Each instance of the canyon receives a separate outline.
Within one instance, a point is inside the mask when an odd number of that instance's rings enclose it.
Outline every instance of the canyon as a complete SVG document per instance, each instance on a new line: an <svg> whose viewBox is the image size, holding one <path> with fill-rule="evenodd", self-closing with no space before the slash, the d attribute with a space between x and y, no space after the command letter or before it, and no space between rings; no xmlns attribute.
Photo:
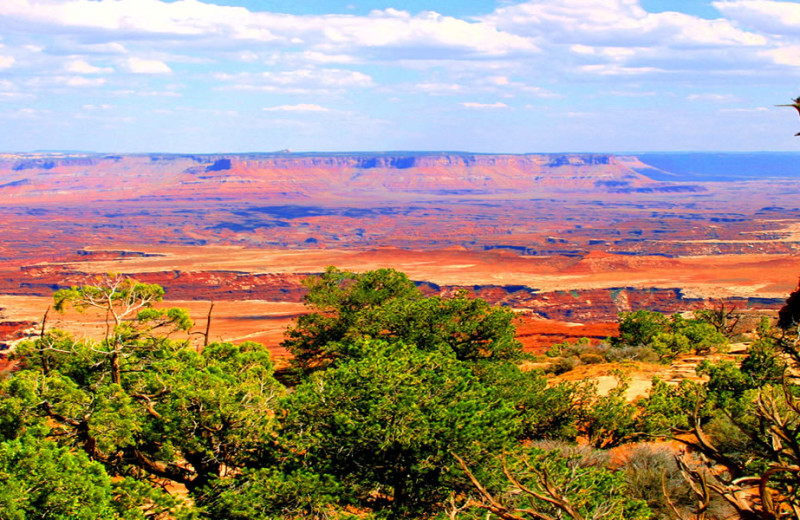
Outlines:
<svg viewBox="0 0 800 520"><path fill-rule="evenodd" d="M279 347L283 329L303 310L303 279L331 265L357 271L389 266L406 272L428 294L450 294L461 289L519 312L519 338L530 349L577 336L599 339L614 334L617 313L644 308L670 313L717 305L722 301L752 313L774 313L797 284L800 243L800 216L797 154L645 154L639 155L579 154L494 155L445 152L313 153L282 152L273 154L125 155L71 153L0 154L0 322L0 348L36 331L55 289L88 282L101 273L116 272L166 287L166 301L188 307L201 327L211 301L215 302L212 338L265 341L279 358L287 354ZM68 326L67 317L52 316L47 323Z"/></svg>

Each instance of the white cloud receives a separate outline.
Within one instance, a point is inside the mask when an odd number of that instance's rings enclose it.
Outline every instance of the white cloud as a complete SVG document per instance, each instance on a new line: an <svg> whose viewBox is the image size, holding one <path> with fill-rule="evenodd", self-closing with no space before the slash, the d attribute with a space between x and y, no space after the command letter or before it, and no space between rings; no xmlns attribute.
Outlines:
<svg viewBox="0 0 800 520"><path fill-rule="evenodd" d="M247 2L253 9L225 6L218 0L0 0L0 25L11 29L0 36L0 75L16 88L0 88L0 99L8 110L41 106L21 99L39 99L42 106L83 106L87 117L104 117L105 102L137 109L137 121L143 121L156 110L172 110L183 118L203 103L209 108L228 108L224 99L234 95L244 120L271 128L274 120L284 118L294 128L302 125L325 127L325 120L345 113L339 108L352 105L354 113L376 113L388 119L385 143L422 142L417 135L429 131L440 144L486 130L470 128L470 118L515 114L527 103L564 121L565 105L577 112L590 106L600 120L617 122L641 113L642 107L653 107L653 100L636 100L636 96L658 96L674 121L691 113L716 114L717 109L748 110L765 90L796 81L800 73L800 0L711 0L721 13L715 21L677 12L652 13L642 7L646 0L497 0L492 14L467 18L383 8L367 14L321 14L300 16L267 12L271 2ZM454 112L430 125L406 124L409 112L447 105ZM508 124L530 129L542 123L519 117ZM364 145L375 146L378 138L365 132ZM571 103L549 103L548 98L568 97ZM547 127L542 135L554 139L555 130ZM457 129L448 141L443 137L451 127ZM184 96L182 104L165 98ZM665 124L659 131L676 128ZM339 135L332 142L346 142Z"/></svg>
<svg viewBox="0 0 800 520"><path fill-rule="evenodd" d="M35 109L31 108L22 108L10 114L12 118L27 119L31 119L49 116L52 112L48 110Z"/></svg>
<svg viewBox="0 0 800 520"><path fill-rule="evenodd" d="M117 42L98 43L68 42L66 45L66 50L75 53L94 55L124 55L128 53L128 49L123 45Z"/></svg>
<svg viewBox="0 0 800 520"><path fill-rule="evenodd" d="M797 38L800 27L800 4L793 2L766 0L720 0L712 3L724 16L741 26L772 34L785 35Z"/></svg>
<svg viewBox="0 0 800 520"><path fill-rule="evenodd" d="M0 101L5 102L14 102L22 100L30 100L36 97L30 94L25 94L17 92L4 92L0 91Z"/></svg>
<svg viewBox="0 0 800 520"><path fill-rule="evenodd" d="M91 111L103 111L110 110L115 108L113 105L105 104L96 105L92 104L86 104L82 106L82 110Z"/></svg>
<svg viewBox="0 0 800 520"><path fill-rule="evenodd" d="M135 57L131 57L126 60L125 64L128 71L135 74L168 74L172 72L169 66L165 63L159 60L145 59Z"/></svg>
<svg viewBox="0 0 800 520"><path fill-rule="evenodd" d="M767 112L771 109L764 107L758 107L754 108L725 108L719 109L719 112L728 113L750 113L763 112Z"/></svg>
<svg viewBox="0 0 800 520"><path fill-rule="evenodd" d="M5 102L11 102L35 99L35 95L29 92L20 92L20 88L14 83L8 80L0 80L0 101Z"/></svg>
<svg viewBox="0 0 800 520"><path fill-rule="evenodd" d="M677 12L649 13L642 8L638 0L563 0L556 2L545 0L530 0L522 3L498 9L484 19L507 31L542 39L551 43L578 45L577 52L585 53L588 46L637 47L659 45L679 46L684 45L732 46L747 45L761 45L766 40L761 36L741 30L725 20L708 20Z"/></svg>
<svg viewBox="0 0 800 520"><path fill-rule="evenodd" d="M631 67L614 64L598 64L596 65L588 65L580 67L582 71L603 76L633 76L657 73L662 71L654 67Z"/></svg>
<svg viewBox="0 0 800 520"><path fill-rule="evenodd" d="M342 64L353 64L359 62L354 56L343 54L330 54L313 51L306 51L301 54L303 59L309 62L323 64L333 63Z"/></svg>
<svg viewBox="0 0 800 520"><path fill-rule="evenodd" d="M0 55L0 70L11 68L12 66L15 62L16 61L14 57L10 56L8 56Z"/></svg>
<svg viewBox="0 0 800 520"><path fill-rule="evenodd" d="M547 98L554 99L563 97L562 95L540 87L530 86L525 85L520 87L520 90L527 95L542 98Z"/></svg>
<svg viewBox="0 0 800 520"><path fill-rule="evenodd" d="M137 34L156 34L194 36L212 33L226 27L235 33L236 26L240 26L243 32L253 32L247 20L249 12L244 8L220 6L195 0L180 0L171 4L158 0L5 0L0 5L0 15L57 27L80 27L125 33L132 37Z"/></svg>
<svg viewBox="0 0 800 520"><path fill-rule="evenodd" d="M729 94L720 94L706 93L704 94L692 94L687 96L688 101L714 102L712 103L729 103L737 101L737 97L733 95Z"/></svg>
<svg viewBox="0 0 800 520"><path fill-rule="evenodd" d="M55 76L52 81L58 85L81 88L92 87L98 87L103 85L106 83L106 79L102 78L87 78L83 76Z"/></svg>
<svg viewBox="0 0 800 520"><path fill-rule="evenodd" d="M580 44L574 44L569 47L571 51L576 54L591 55L595 55L598 51L593 47L588 45Z"/></svg>
<svg viewBox="0 0 800 520"><path fill-rule="evenodd" d="M210 67L214 60L263 63L278 67L383 64L404 68L421 67L445 69L444 75L416 79L419 85L459 83L446 75L460 62L474 65L527 62L529 72L517 76L525 84L542 75L564 71L602 75L642 75L651 72L682 70L687 66L709 70L752 69L755 62L794 66L795 50L775 44L761 34L743 29L748 13L764 13L765 20L773 10L782 9L781 27L793 27L796 4L763 0L720 0L715 2L731 19L709 20L677 12L650 13L641 7L640 0L534 0L498 3L498 9L486 16L462 19L428 11L414 14L396 9L375 10L366 15L289 15L214 4L199 0L0 0L0 15L49 39L60 31L65 35L56 45L82 62L84 73L77 62L67 72L97 75L94 60L81 57L104 53L126 56L169 56L169 63L185 63L182 58L205 56ZM315 81L290 79L291 71L255 81L243 81L235 88L268 91L285 84L295 89L338 88L375 86L375 81L363 71L361 79L349 78L337 87L330 77ZM122 58L120 69L139 74L166 74L173 71L160 59ZM715 59L714 50L753 48L744 56ZM74 34L90 35L91 44L75 42Z"/></svg>
<svg viewBox="0 0 800 520"><path fill-rule="evenodd" d="M238 55L238 59L244 62L249 63L256 63L259 59L259 55L249 50L245 50Z"/></svg>
<svg viewBox="0 0 800 520"><path fill-rule="evenodd" d="M262 111L275 112L328 112L331 110L316 104L298 104L296 105L282 105L280 106L263 108Z"/></svg>
<svg viewBox="0 0 800 520"><path fill-rule="evenodd" d="M213 76L217 80L233 83L229 88L240 90L262 91L300 94L340 91L347 89L371 87L375 84L372 77L361 72L342 69L326 69L304 68L302 69L264 72L259 74L245 73L234 74L218 73Z"/></svg>
<svg viewBox="0 0 800 520"><path fill-rule="evenodd" d="M518 52L535 52L539 49L530 38L499 30L494 24L485 22L470 22L432 12L425 12L412 16L408 12L391 9L380 11L374 11L365 18L357 17L326 17L323 32L326 42L323 48L352 47L376 50L382 48L397 52L403 48L408 52L402 53L406 58L415 56L425 59L428 53L423 50L432 48L457 50L478 55L497 56Z"/></svg>
<svg viewBox="0 0 800 520"><path fill-rule="evenodd" d="M486 103L470 102L462 102L461 105L466 108L477 109L503 109L510 108L505 103L499 102L487 104Z"/></svg>
<svg viewBox="0 0 800 520"><path fill-rule="evenodd" d="M486 78L487 83L499 86L506 86L510 85L509 77L505 76L494 76Z"/></svg>
<svg viewBox="0 0 800 520"><path fill-rule="evenodd" d="M171 91L140 90L117 90L112 92L113 94L121 96L152 97L162 97L175 98L182 97L182 93Z"/></svg>
<svg viewBox="0 0 800 520"><path fill-rule="evenodd" d="M768 58L777 65L782 65L792 67L800 67L800 45L788 45L763 51L759 54Z"/></svg>
<svg viewBox="0 0 800 520"><path fill-rule="evenodd" d="M180 0L169 3L156 0L5 0L0 5L0 16L26 24L32 31L51 32L60 28L67 32L81 28L96 31L92 38L96 41L104 36L111 42L176 39L236 42L266 42L283 45L302 45L320 62L352 62L355 49L378 51L384 49L393 53L405 48L407 56L421 58L429 55L428 48L445 49L477 55L494 56L538 50L530 38L502 31L490 23L482 21L468 21L431 12L424 12L413 16L406 12L393 9L377 10L366 16L342 15L297 16L264 12L252 12L240 7L222 6L195 0Z"/></svg>
<svg viewBox="0 0 800 520"><path fill-rule="evenodd" d="M65 65L64 69L68 72L75 74L97 74L114 72L112 68L103 68L94 66L84 60L78 59L74 59Z"/></svg>
<svg viewBox="0 0 800 520"><path fill-rule="evenodd" d="M463 86L455 83L420 83L415 85L413 89L433 94L450 94L461 91L463 90Z"/></svg>
<svg viewBox="0 0 800 520"><path fill-rule="evenodd" d="M600 76L642 76L674 71L703 70L709 73L736 70L749 73L771 58L758 54L774 45L764 34L746 30L730 20L720 18L712 20L674 11L652 13L643 9L639 0L528 0L499 8L481 19L504 31L533 39L551 59L547 64L554 70L588 73Z"/></svg>
<svg viewBox="0 0 800 520"><path fill-rule="evenodd" d="M369 87L373 85L373 79L369 76L363 73L357 71L338 69L313 69L309 68L289 71L273 72L266 72L261 75L263 79L269 83L280 85L301 85L314 84L326 87Z"/></svg>

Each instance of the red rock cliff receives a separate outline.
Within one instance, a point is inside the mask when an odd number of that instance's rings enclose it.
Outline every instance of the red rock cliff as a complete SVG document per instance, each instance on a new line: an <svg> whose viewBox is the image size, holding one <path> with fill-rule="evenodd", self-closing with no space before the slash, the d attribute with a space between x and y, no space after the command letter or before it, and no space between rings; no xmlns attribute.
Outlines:
<svg viewBox="0 0 800 520"><path fill-rule="evenodd" d="M324 200L340 197L373 197L394 198L403 193L426 193L443 196L519 192L594 190L647 187L658 184L637 173L614 156L596 154L536 155L494 155L443 153L379 153L373 154L356 153L352 154L284 154L187 156L175 155L78 156L74 157L23 155L0 156L0 193L9 204L31 201L79 199L91 194L93 199L122 200L188 196L216 198L264 195L287 198Z"/></svg>

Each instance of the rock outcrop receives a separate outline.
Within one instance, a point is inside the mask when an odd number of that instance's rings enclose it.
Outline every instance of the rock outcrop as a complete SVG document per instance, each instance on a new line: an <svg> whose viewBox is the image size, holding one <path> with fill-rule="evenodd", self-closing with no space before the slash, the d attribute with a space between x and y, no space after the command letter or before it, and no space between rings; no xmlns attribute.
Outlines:
<svg viewBox="0 0 800 520"><path fill-rule="evenodd" d="M617 321L619 313L645 309L668 314L718 305L719 299L688 296L679 288L629 287L614 287L582 290L542 291L532 287L516 285L439 285L423 280L416 282L424 294L449 296L463 290L492 304L505 306L538 318L568 322L591 323L611 323ZM165 298L172 300L201 300L224 301L258 300L301 303L307 291L301 280L314 273L250 273L242 271L173 271L123 273L142 282L159 284L165 288ZM10 281L0 284L0 294L49 296L57 289L91 282L96 275L71 269L63 265L42 265L22 268L22 282ZM752 308L779 310L785 301L780 298L762 298L728 297L726 303L741 310Z"/></svg>

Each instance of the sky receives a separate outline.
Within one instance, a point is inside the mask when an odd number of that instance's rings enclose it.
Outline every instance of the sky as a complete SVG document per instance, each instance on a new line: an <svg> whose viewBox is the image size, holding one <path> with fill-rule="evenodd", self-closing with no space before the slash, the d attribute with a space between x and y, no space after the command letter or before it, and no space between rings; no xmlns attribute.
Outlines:
<svg viewBox="0 0 800 520"><path fill-rule="evenodd" d="M240 152L434 150L498 153L682 151L800 151L800 119L794 109L776 106L800 95L800 1L749 0L0 0L0 151L71 150L114 152L236 153Z"/></svg>

